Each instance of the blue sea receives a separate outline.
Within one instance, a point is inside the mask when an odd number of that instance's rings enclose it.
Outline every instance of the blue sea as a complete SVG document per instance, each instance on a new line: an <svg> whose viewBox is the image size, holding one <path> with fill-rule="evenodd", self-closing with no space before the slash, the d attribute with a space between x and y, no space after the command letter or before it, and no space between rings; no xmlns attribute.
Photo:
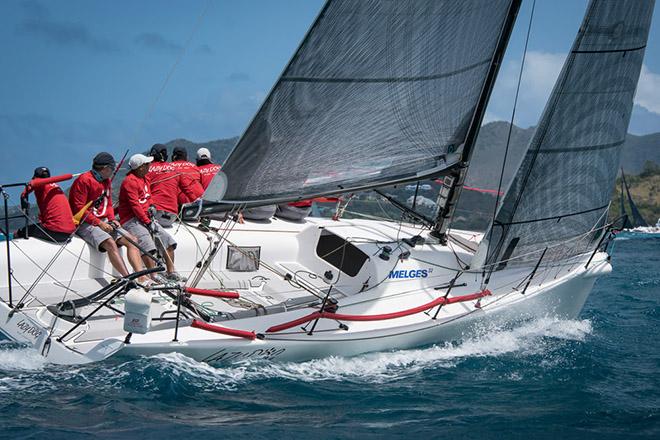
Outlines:
<svg viewBox="0 0 660 440"><path fill-rule="evenodd" d="M327 438L627 438L660 438L660 235L622 234L615 242L612 275L599 280L578 320L560 320L550 317L509 328L498 328L460 343L347 358L333 358L302 363L252 364L216 368L175 354L78 367L59 367L45 364L35 352L6 343L0 345L0 439L72 439L257 438L303 438L316 440Z"/></svg>

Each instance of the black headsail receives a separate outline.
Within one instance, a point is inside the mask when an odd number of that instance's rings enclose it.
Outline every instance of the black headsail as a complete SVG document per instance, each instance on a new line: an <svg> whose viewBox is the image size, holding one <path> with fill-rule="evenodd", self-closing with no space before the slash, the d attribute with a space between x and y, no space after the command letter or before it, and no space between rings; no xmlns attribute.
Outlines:
<svg viewBox="0 0 660 440"><path fill-rule="evenodd" d="M599 236L597 228L605 223L620 159L620 152L625 139L649 30L654 0L591 0L583 22L517 173L506 192L490 230L486 234L473 261L472 267L496 264L495 270L514 265L534 266L547 247L543 263L552 263L590 250Z"/></svg>
<svg viewBox="0 0 660 440"><path fill-rule="evenodd" d="M461 151L473 126L481 123L480 107L492 86L487 80L496 70L496 52L508 38L521 0L330 0L325 5L295 54L223 166L227 179L226 191L221 176L216 177L204 195L204 212L224 209L214 204L253 206L375 187L437 175L461 161Z"/></svg>
<svg viewBox="0 0 660 440"><path fill-rule="evenodd" d="M632 221L629 219L624 227L648 227L649 225L643 217L640 212L633 200L626 180L624 172L622 167L621 171L622 189L625 188L626 193L632 216ZM623 192L622 190L621 198L622 214L626 213L623 207Z"/></svg>

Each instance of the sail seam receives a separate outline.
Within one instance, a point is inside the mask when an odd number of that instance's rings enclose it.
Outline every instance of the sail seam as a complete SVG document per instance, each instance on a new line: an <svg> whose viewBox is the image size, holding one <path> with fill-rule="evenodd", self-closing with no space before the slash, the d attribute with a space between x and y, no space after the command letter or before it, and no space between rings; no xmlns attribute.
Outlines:
<svg viewBox="0 0 660 440"><path fill-rule="evenodd" d="M572 53L576 53L578 54L582 53L586 54L601 53L612 53L629 52L641 50L647 47L645 45L637 47L633 48L618 49L602 50L573 50Z"/></svg>
<svg viewBox="0 0 660 440"><path fill-rule="evenodd" d="M624 141L619 141L619 142L604 144L572 148L543 149L536 150L539 153L561 153L582 152L600 150L604 150L612 148L618 147L624 144ZM531 150L528 154L533 153Z"/></svg>
<svg viewBox="0 0 660 440"><path fill-rule="evenodd" d="M394 77L390 78L326 78L304 77L283 77L280 81L287 82L298 82L321 83L390 83L413 82L433 80L444 78L467 72L485 64L490 63L490 58L465 67L461 69L445 73L433 75L410 77L402 77L398 78Z"/></svg>
<svg viewBox="0 0 660 440"><path fill-rule="evenodd" d="M568 217L574 216L605 209L609 206L609 203L599 207L572 213L538 219L517 221L508 223L496 222L494 223L500 226L516 225L521 224L526 224L545 221L552 220L559 220Z"/></svg>

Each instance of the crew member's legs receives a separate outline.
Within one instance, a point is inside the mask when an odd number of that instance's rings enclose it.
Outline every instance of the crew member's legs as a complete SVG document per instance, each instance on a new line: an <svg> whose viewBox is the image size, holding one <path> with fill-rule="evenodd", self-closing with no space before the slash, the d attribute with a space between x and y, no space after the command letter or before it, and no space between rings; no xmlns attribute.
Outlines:
<svg viewBox="0 0 660 440"><path fill-rule="evenodd" d="M119 272L122 277L128 276L129 273L122 257L120 253L117 245L114 239L110 238L102 242L99 247L103 249L108 255L108 257L113 267Z"/></svg>
<svg viewBox="0 0 660 440"><path fill-rule="evenodd" d="M126 238L122 237L117 240L117 245L126 247L127 253L127 258L135 273L143 269L143 263L141 258L139 249L127 240ZM137 239L131 236L128 237L137 243Z"/></svg>

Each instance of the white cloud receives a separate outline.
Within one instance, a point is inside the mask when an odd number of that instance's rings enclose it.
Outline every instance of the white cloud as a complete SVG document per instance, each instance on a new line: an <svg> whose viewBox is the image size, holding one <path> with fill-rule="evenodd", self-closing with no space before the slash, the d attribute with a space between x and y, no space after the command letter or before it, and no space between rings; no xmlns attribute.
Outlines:
<svg viewBox="0 0 660 440"><path fill-rule="evenodd" d="M516 124L523 127L536 125L563 65L566 55L562 53L552 53L536 51L528 51L526 58L516 112ZM488 109L486 120L509 120L510 118L517 85L521 59L507 61L500 72Z"/></svg>
<svg viewBox="0 0 660 440"><path fill-rule="evenodd" d="M557 53L551 53L530 51L527 55L525 63L525 68L523 72L522 89L526 100L539 104L542 108L548 99L561 70L567 54Z"/></svg>
<svg viewBox="0 0 660 440"><path fill-rule="evenodd" d="M656 114L660 114L660 75L650 71L646 65L643 65L641 71L634 102L645 109Z"/></svg>

